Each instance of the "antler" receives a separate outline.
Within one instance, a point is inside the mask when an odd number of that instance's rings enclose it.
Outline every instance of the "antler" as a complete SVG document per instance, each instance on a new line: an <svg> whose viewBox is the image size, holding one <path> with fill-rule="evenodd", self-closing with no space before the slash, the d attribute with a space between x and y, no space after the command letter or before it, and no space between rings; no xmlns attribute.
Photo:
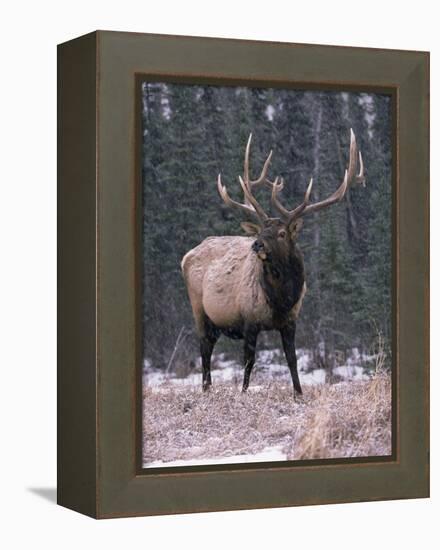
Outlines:
<svg viewBox="0 0 440 550"><path fill-rule="evenodd" d="M278 195L284 186L284 182L281 178L281 183L278 185L278 178L273 182L266 180L272 187L272 204L277 210L286 220L291 221L295 219L324 208L342 200L345 195L347 188L354 183L360 183L365 186L365 182L364 167L361 153L357 147L355 134L350 128L350 147L349 164L345 172L343 181L337 190L327 198L317 203L309 204L309 201L313 183L313 178L311 179L305 194L303 202L293 210L289 211L282 206L278 199ZM359 173L356 175L357 163L359 158Z"/></svg>
<svg viewBox="0 0 440 550"><path fill-rule="evenodd" d="M268 170L271 160L273 152L272 149L270 152L264 163L260 176L255 180L251 180L249 174L249 161L250 149L252 137L252 133L250 133L246 147L245 154L243 179L246 183L249 189L252 190L253 187L256 187L261 184L267 184L267 180L266 178Z"/></svg>
<svg viewBox="0 0 440 550"><path fill-rule="evenodd" d="M288 210L279 202L278 195L284 187L284 179L279 177L272 181L266 178L272 155L271 150L265 162L259 177L254 180L250 180L249 169L249 161L252 132L249 136L245 152L243 177L239 175L239 181L245 197L244 203L237 202L231 199L225 187L222 183L220 173L217 184L219 193L223 200L228 206L233 207L251 216L261 225L268 216L252 193L252 189L262 184L268 185L272 190L271 199L272 205L285 220L289 222L305 215L322 209L342 200L348 187L354 183L360 183L365 186L364 166L361 153L358 149L354 132L350 128L350 140L349 163L344 175L343 181L337 190L327 198L317 203L309 204L313 183L313 178L311 178L302 203L292 210ZM356 173L359 160L359 174Z"/></svg>
<svg viewBox="0 0 440 550"><path fill-rule="evenodd" d="M252 132L249 136L245 152L243 177L239 176L239 181L245 197L245 203L240 203L232 200L228 194L226 188L222 183L221 178L221 174L219 174L217 184L220 195L225 203L230 207L234 207L247 214L252 216L260 225L268 216L265 212L252 193L252 188L262 184L269 184L266 178L272 155L271 150L263 166L260 176L255 180L250 180L249 169L249 162L250 148L252 137Z"/></svg>
<svg viewBox="0 0 440 550"><path fill-rule="evenodd" d="M221 178L221 174L218 175L217 185L219 193L226 205L230 207L238 209L246 214L250 215L259 223L261 223L261 219L255 209L250 206L238 202L231 199L225 187L222 183Z"/></svg>

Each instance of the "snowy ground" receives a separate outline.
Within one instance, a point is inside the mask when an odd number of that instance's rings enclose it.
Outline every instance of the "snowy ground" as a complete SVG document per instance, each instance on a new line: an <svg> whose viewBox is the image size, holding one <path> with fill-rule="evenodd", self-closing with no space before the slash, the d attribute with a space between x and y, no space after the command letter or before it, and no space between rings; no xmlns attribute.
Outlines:
<svg viewBox="0 0 440 550"><path fill-rule="evenodd" d="M278 350L259 352L248 393L240 393L244 368L222 355L213 358L213 389L209 392L201 393L201 367L197 365L194 372L183 378L153 370L146 364L143 393L144 403L143 457L144 467L161 467L252 462L267 462L302 459L387 455L391 453L391 384L389 375L385 373L368 374L363 368L355 364L359 360L355 356L334 371L340 381L332 384L326 383L326 373L321 369L310 370L310 356L301 350L298 354L299 371L304 393L302 401L294 402L292 395L292 385L289 370L283 363Z"/></svg>
<svg viewBox="0 0 440 550"><path fill-rule="evenodd" d="M205 465L228 464L246 463L255 462L265 462L282 461L287 460L287 457L283 451L281 446L276 446L272 447L267 447L260 451L253 454L241 454L207 458L197 459L192 459L189 464L188 460L177 460L165 462L161 460L151 462L144 465L146 467L166 467L189 466L187 465L196 466Z"/></svg>
<svg viewBox="0 0 440 550"><path fill-rule="evenodd" d="M256 361L251 377L251 383L254 389L258 388L260 384L265 384L272 379L285 384L291 383L291 377L281 350L274 349L272 350L264 350L257 352ZM193 373L183 378L178 377L172 372L168 373L150 368L149 362L145 360L144 369L144 386L155 388L159 391L162 384L166 382L178 386L196 386L201 384L201 365L199 360ZM237 384L242 380L244 371L242 366L235 361L225 358L224 354L213 355L211 372L213 384L220 382L231 382ZM302 385L310 385L325 384L327 375L325 369L311 369L311 356L308 351L297 349L298 369ZM368 380L369 376L364 368L359 365L360 359L355 349L352 355L347 359L346 364L335 368L333 374L338 376L342 380Z"/></svg>

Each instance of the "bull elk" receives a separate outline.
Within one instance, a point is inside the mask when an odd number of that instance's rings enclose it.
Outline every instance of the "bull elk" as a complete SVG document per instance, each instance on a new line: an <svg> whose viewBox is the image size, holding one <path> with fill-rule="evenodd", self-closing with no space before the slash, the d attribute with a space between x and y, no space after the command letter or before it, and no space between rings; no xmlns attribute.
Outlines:
<svg viewBox="0 0 440 550"><path fill-rule="evenodd" d="M239 176L239 182L244 195L243 204L231 199L219 175L217 184L219 193L225 204L252 218L255 223L244 222L240 225L248 236L233 236L209 237L185 255L181 265L199 338L202 363L202 386L205 391L211 386L210 362L214 346L221 334L236 339L244 339L244 370L243 393L248 389L251 372L254 365L257 338L260 331L279 330L293 384L294 394L302 394L297 367L295 344L296 324L306 290L303 256L297 244L297 239L305 216L330 206L342 200L348 187L354 183L365 183L362 155L358 151L354 132L350 130L349 164L339 188L327 198L317 203L310 203L313 178L309 183L302 203L291 210L286 209L279 200L279 194L284 186L284 180L277 176L273 182L267 178L272 152L268 155L258 179L252 180L249 171L249 159L252 133L249 137L245 151L243 176ZM271 205L278 213L279 217L269 217L254 196L254 189L263 185L271 189Z"/></svg>

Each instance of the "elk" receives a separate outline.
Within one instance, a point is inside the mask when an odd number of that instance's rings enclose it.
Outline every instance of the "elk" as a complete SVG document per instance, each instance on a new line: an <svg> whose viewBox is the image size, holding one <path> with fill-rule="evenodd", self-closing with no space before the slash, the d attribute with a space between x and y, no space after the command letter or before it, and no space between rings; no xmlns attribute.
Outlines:
<svg viewBox="0 0 440 550"><path fill-rule="evenodd" d="M354 133L350 130L349 162L341 184L333 194L320 202L310 203L313 179L309 183L302 203L290 210L284 207L279 200L279 194L284 186L284 180L277 176L273 182L267 176L272 154L272 150L264 163L260 176L253 181L250 176L249 161L252 133L249 137L245 151L243 176L238 177L244 196L244 203L231 199L219 175L217 183L218 191L225 204L254 221L240 223L247 236L226 236L208 237L184 256L181 265L199 338L202 363L202 389L207 390L212 385L210 367L213 349L221 333L233 339L244 339L244 378L242 391L246 393L255 359L257 338L260 331L279 330L292 381L294 397L302 393L297 367L295 344L296 325L306 290L303 256L297 243L297 239L305 216L330 206L342 200L349 186L355 183L365 184L364 168L361 154L358 150ZM279 217L269 217L255 197L254 190L263 185L271 189L271 204Z"/></svg>

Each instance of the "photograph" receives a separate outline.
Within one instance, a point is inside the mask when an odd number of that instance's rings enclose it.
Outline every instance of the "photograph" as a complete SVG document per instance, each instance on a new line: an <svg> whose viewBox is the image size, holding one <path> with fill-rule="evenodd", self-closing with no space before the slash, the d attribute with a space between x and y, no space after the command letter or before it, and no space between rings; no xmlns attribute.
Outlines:
<svg viewBox="0 0 440 550"><path fill-rule="evenodd" d="M2 168L2 334L3 502L1 547L12 549L77 550L86 547L110 550L147 544L153 550L269 550L294 545L313 550L366 550L430 548L438 536L440 476L435 475L438 459L437 369L436 322L436 268L440 268L440 218L435 213L438 163L430 161L440 133L435 130L440 54L435 3L399 5L371 0L368 4L274 1L265 6L249 0L211 4L198 0L159 2L79 2L58 4L46 0L3 5Z"/></svg>
<svg viewBox="0 0 440 550"><path fill-rule="evenodd" d="M392 225L393 99L390 93L341 89L304 89L180 83L140 80L142 144L142 468L153 468L391 456L392 446L393 229Z"/></svg>

